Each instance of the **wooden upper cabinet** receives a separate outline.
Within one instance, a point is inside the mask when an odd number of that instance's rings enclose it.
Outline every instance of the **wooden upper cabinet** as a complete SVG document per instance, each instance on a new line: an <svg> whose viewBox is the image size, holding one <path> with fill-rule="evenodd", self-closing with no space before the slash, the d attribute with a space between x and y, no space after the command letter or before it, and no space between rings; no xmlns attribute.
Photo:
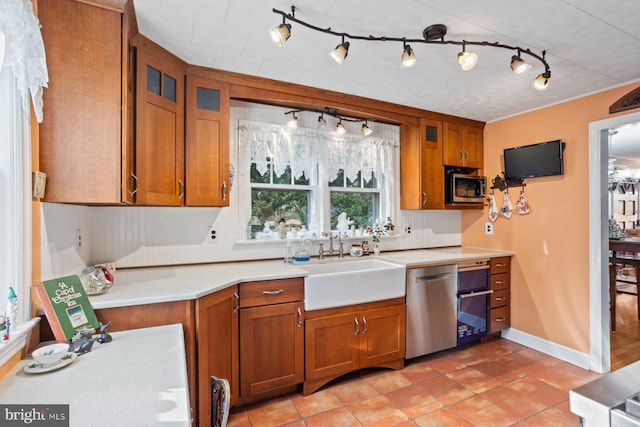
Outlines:
<svg viewBox="0 0 640 427"><path fill-rule="evenodd" d="M50 78L49 86L44 91L44 117L39 129L39 145L40 169L47 174L47 186L43 201L86 204L117 204L131 202L129 166L133 135L130 119L132 112L132 66L130 59L129 39L137 30L132 1L115 2L108 8L74 0L39 1L38 12L47 58L48 71Z"/></svg>
<svg viewBox="0 0 640 427"><path fill-rule="evenodd" d="M229 84L197 76L187 76L186 85L186 206L229 206L229 177Z"/></svg>
<svg viewBox="0 0 640 427"><path fill-rule="evenodd" d="M444 122L444 138L443 161L444 165L449 166L455 166L481 169L483 166L483 128L468 126Z"/></svg>
<svg viewBox="0 0 640 427"><path fill-rule="evenodd" d="M183 205L185 194L184 157L184 87L186 64L181 60L142 36L138 36L133 40L136 47L137 72L136 85L136 204L145 205L176 206Z"/></svg>
<svg viewBox="0 0 640 427"><path fill-rule="evenodd" d="M443 125L442 121L421 118L419 128L407 125L401 125L400 136L401 209L444 209L444 168L442 160L443 140Z"/></svg>

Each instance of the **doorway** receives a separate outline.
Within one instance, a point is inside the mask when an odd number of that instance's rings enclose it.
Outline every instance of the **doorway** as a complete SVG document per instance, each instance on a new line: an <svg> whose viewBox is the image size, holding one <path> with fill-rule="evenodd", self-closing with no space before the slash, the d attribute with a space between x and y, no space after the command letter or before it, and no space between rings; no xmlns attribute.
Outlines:
<svg viewBox="0 0 640 427"><path fill-rule="evenodd" d="M599 373L609 372L611 368L611 353L610 330L608 272L608 239L609 235L608 224L609 211L608 184L609 129L633 123L640 122L640 112L589 123L589 129L589 243L589 253L590 277L589 281L590 303L590 369Z"/></svg>

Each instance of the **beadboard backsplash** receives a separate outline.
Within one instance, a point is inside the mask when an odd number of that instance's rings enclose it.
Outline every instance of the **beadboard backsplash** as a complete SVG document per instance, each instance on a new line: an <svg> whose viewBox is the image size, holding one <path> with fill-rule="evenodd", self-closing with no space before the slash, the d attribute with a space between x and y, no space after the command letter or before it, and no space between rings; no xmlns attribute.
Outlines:
<svg viewBox="0 0 640 427"><path fill-rule="evenodd" d="M42 203L41 240L41 275L43 280L78 273L87 265L114 260L118 268L162 265L169 265L272 258L284 253L283 241L238 242L238 238L246 224L239 223L237 186L232 186L230 193L231 206L223 208L145 207L95 207ZM461 245L461 215L459 211L398 211L397 217L393 219L396 226L396 236L382 238L382 251ZM240 119L280 123L285 121L284 109L232 101L231 122L237 124ZM398 128L394 126L369 122L375 133L385 139L398 140ZM230 159L232 166L238 165L237 125L230 128ZM214 243L208 241L209 230L214 226L217 238ZM312 256L318 253L318 248L315 244L311 249ZM406 227L411 227L411 233L405 233Z"/></svg>

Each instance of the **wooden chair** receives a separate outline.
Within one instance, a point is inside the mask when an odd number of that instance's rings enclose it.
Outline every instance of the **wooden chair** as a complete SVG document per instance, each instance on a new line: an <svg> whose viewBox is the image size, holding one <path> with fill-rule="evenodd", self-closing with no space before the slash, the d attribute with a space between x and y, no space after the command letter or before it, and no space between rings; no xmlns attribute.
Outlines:
<svg viewBox="0 0 640 427"><path fill-rule="evenodd" d="M226 427L228 418L230 403L230 388L229 383L226 379L222 379L212 376L211 381L212 404L211 411L211 427Z"/></svg>

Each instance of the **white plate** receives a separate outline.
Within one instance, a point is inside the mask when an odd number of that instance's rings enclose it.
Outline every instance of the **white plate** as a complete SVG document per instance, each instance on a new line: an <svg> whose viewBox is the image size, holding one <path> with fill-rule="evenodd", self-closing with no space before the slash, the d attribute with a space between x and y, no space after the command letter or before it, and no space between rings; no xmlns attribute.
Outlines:
<svg viewBox="0 0 640 427"><path fill-rule="evenodd" d="M23 369L25 373L43 373L53 371L69 365L78 357L77 353L69 352L60 359L60 360L55 363L51 364L41 364L35 361L26 364Z"/></svg>

